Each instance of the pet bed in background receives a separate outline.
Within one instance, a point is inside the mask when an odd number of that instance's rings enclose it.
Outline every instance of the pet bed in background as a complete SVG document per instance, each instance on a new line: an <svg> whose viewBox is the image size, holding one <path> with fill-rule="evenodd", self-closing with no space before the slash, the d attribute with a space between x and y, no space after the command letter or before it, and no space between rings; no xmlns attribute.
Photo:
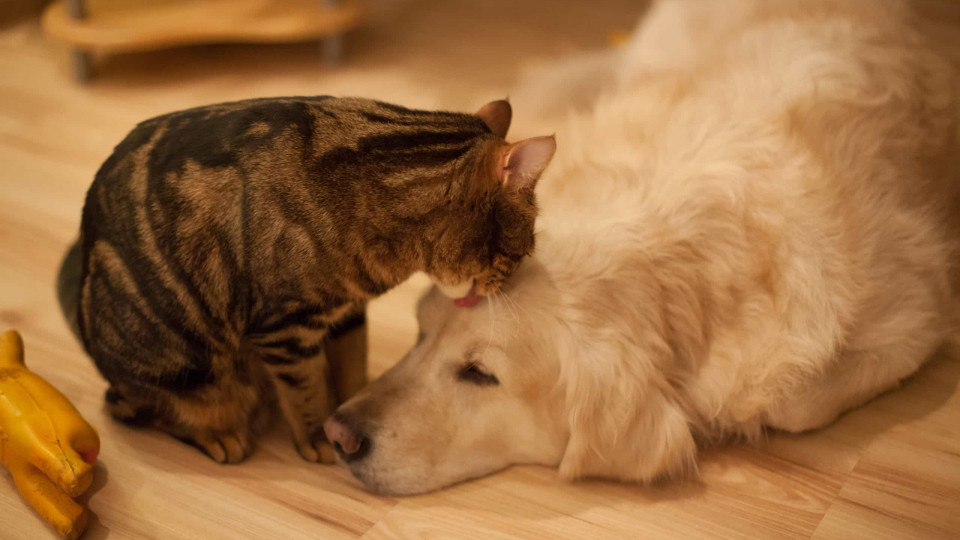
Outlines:
<svg viewBox="0 0 960 540"><path fill-rule="evenodd" d="M363 3L355 0L57 0L43 14L42 25L46 34L72 47L74 72L79 81L88 80L92 75L92 53L122 53L208 43L268 42L272 43L320 40L324 62L337 63L342 56L342 35L358 25L364 13Z"/></svg>

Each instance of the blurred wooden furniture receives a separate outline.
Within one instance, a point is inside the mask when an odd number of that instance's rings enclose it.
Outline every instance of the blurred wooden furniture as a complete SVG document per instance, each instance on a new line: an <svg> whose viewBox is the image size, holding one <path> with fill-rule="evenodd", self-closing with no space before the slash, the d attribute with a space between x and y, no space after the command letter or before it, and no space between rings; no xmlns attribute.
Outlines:
<svg viewBox="0 0 960 540"><path fill-rule="evenodd" d="M91 53L119 53L207 43L246 42L290 42L321 39L323 60L330 64L339 62L342 54L342 35L359 24L364 12L362 3L352 0L58 0L47 8L42 17L43 30L50 36L72 47L75 74L79 80L88 80L92 75Z"/></svg>

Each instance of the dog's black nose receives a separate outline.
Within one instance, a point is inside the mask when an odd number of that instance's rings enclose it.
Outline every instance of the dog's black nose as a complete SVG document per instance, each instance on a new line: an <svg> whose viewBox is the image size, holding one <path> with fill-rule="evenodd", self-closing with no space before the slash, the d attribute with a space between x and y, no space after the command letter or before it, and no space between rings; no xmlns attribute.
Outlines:
<svg viewBox="0 0 960 540"><path fill-rule="evenodd" d="M326 420L323 427L328 440L332 442L344 461L351 462L361 459L369 453L370 441L368 437L355 427L355 423L340 413L336 413Z"/></svg>

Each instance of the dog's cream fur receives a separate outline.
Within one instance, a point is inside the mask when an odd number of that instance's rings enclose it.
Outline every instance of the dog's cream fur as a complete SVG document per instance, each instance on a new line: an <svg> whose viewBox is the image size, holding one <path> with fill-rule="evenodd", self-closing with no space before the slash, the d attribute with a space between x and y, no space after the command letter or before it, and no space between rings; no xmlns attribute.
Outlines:
<svg viewBox="0 0 960 540"><path fill-rule="evenodd" d="M696 446L730 436L754 437L767 427L797 432L818 428L909 376L948 338L958 322L960 210L960 97L951 67L926 48L906 6L898 2L807 0L697 2L680 0L657 3L626 50L539 76L539 88L575 88L577 96L560 95L543 107L556 113L556 104L579 97L582 107L557 134L559 153L540 186L541 214L537 254L524 263L503 294L468 310L456 308L434 289L418 308L423 338L405 359L340 409L371 437L370 455L351 463L352 471L371 488L388 493L419 493L524 461L558 466L564 478L594 476L642 482L695 469ZM471 361L499 379L500 385L476 386L456 375Z"/></svg>

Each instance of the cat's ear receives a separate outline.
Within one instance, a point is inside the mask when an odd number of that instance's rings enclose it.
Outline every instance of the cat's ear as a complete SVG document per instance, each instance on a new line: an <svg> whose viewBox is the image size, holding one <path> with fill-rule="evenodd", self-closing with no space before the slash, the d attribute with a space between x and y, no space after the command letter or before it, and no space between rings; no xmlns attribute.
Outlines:
<svg viewBox="0 0 960 540"><path fill-rule="evenodd" d="M480 108L476 114L485 123L492 133L502 138L505 138L510 126L512 115L512 108L508 101L504 100L499 100L488 103Z"/></svg>
<svg viewBox="0 0 960 540"><path fill-rule="evenodd" d="M498 176L503 186L516 190L528 188L533 188L554 155L556 150L556 141L554 135L527 139L501 147L502 156L499 162Z"/></svg>

